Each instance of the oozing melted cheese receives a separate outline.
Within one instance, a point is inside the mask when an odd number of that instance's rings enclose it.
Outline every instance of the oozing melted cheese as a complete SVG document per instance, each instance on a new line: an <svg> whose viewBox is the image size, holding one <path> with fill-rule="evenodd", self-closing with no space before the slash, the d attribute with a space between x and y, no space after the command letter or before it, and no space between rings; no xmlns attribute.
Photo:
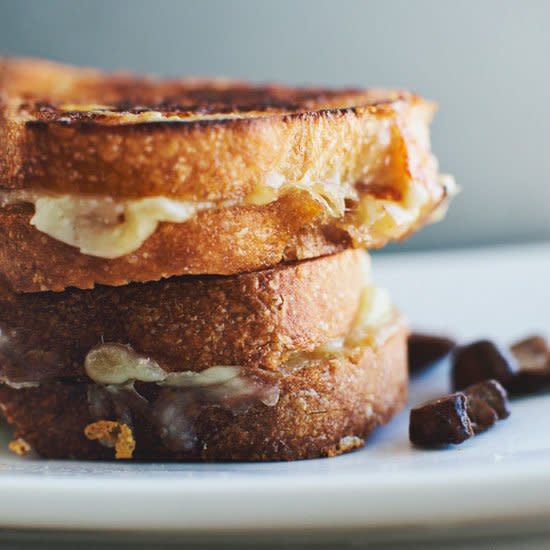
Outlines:
<svg viewBox="0 0 550 550"><path fill-rule="evenodd" d="M267 175L266 179L261 185L257 185L253 191L246 197L245 202L250 204L263 205L275 201L286 192L298 190L307 192L312 198L321 204L331 217L342 217L345 212L345 200L358 200L358 193L353 185L342 181L339 174L335 174L331 179L320 182L313 180L308 173L300 180L296 182L285 182L284 178L278 172L272 172Z"/></svg>
<svg viewBox="0 0 550 550"><path fill-rule="evenodd" d="M160 222L182 223L194 216L200 210L213 207L212 203L176 200L163 197L151 197L135 200L117 201L109 197L98 197L61 195L57 196L34 192L16 191L0 193L0 206L21 203L29 203L34 205L35 212L30 223L40 231L57 240L78 248L84 254L110 259L121 257L138 249L154 232Z"/></svg>
<svg viewBox="0 0 550 550"><path fill-rule="evenodd" d="M97 346L88 352L85 361L85 370L88 376L96 383L105 384L123 385L131 381L152 382L167 386L184 387L191 387L206 386L225 383L239 375L239 367L231 366L214 366L199 372L188 371L169 373L162 369L155 360L141 355L128 346L116 343L104 343Z"/></svg>
<svg viewBox="0 0 550 550"><path fill-rule="evenodd" d="M102 118L96 120L98 123L111 124L128 124L158 122L185 122L205 121L226 120L265 117L272 116L272 113L260 111L250 111L239 113L192 113L188 112L174 113L165 113L153 110L146 110L139 112L133 112L121 111L110 105L94 104L81 104L67 103L59 106L59 110L66 113L75 112L84 112L88 114L101 115ZM71 121L70 117L61 116L56 120L61 121ZM139 109L138 105L135 109Z"/></svg>
<svg viewBox="0 0 550 550"><path fill-rule="evenodd" d="M210 398L230 399L255 396L260 401L269 406L275 405L279 397L278 386L265 387L250 379L241 367L233 366L214 366L198 372L191 371L167 372L159 366L157 362L151 358L140 355L128 346L116 343L105 343L97 346L88 353L85 359L85 370L87 374L95 383L107 386L112 391L130 386L137 381L178 388L199 389L206 391Z"/></svg>
<svg viewBox="0 0 550 550"><path fill-rule="evenodd" d="M342 218L346 212L346 200L356 201L353 221L364 231L370 232L373 237L394 238L403 234L412 227L431 198L422 183L411 181L403 200L399 202L375 197L367 193L360 195L354 185L340 181L338 174L324 182L312 181L307 175L298 182L286 183L280 174L270 172L264 184L257 186L253 192L240 201L209 202L182 200L158 196L132 200L116 200L110 197L75 195L55 195L33 191L20 190L0 192L0 207L16 204L27 203L34 205L34 214L29 222L40 231L57 240L78 248L82 254L108 259L115 259L136 251L155 231L160 222L183 223L205 209L229 207L239 203L246 204L264 205L274 201L289 191L305 191L324 208L331 218ZM447 197L451 196L455 186L452 178L446 177Z"/></svg>
<svg viewBox="0 0 550 550"><path fill-rule="evenodd" d="M373 198L369 195L362 197L359 201L355 217L359 225L363 226L370 233L373 238L383 238L388 239L397 238L406 233L408 229L412 228L421 215L423 209L431 199L430 195L422 183L411 181L404 196L402 201L397 201ZM445 216L450 201L459 191L453 176L446 174L441 174L438 178L439 183L444 191L444 196L438 207L432 212L428 221L431 223L439 221Z"/></svg>
<svg viewBox="0 0 550 550"><path fill-rule="evenodd" d="M333 356L337 354L344 354L346 350L366 345L374 346L383 344L385 340L400 325L397 321L399 316L387 290L368 283L362 290L357 311L351 329L346 335L331 340L324 344L319 346L311 352L298 352L291 354L290 361L294 364L306 361L311 354L316 357L323 356Z"/></svg>

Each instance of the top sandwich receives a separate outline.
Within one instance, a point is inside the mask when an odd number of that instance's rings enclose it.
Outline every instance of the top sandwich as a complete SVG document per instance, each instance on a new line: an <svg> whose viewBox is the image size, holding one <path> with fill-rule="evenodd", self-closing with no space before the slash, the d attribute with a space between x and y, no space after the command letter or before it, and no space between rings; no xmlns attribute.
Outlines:
<svg viewBox="0 0 550 550"><path fill-rule="evenodd" d="M252 85L228 80L162 80L119 73L110 74L28 59L0 59L0 273L14 292L61 291L68 287L91 288L96 284L122 285L132 281L150 281L181 274L230 274L261 269L287 261L312 258L353 247L378 248L390 240L405 237L437 214L452 190L452 179L441 176L430 148L428 127L435 105L405 91L303 88Z"/></svg>

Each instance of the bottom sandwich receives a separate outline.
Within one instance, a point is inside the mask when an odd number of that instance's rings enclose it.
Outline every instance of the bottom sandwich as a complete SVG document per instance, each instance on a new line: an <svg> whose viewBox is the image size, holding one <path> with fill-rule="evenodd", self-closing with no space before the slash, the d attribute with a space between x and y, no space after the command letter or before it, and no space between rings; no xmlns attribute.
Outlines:
<svg viewBox="0 0 550 550"><path fill-rule="evenodd" d="M0 403L20 445L14 450L31 448L45 458L168 460L287 460L333 456L362 446L374 428L388 421L405 403L407 389L406 326L383 292L369 284L362 252L349 252L271 270L225 278L173 279L130 288L124 287L7 297L13 312L0 319L5 334L17 335L42 323L33 310L49 312L50 324L69 322L63 317L68 310L74 329L66 335L64 348L53 342L44 331L36 339L17 340L17 346L4 346L0 359L3 382L0 386ZM151 330L159 322L152 304L146 302L169 284L179 300L157 306L164 319L187 335L198 314L176 306L195 294L199 284L208 287L208 292L202 292L201 317L219 315L219 303L246 287L247 307L240 322L248 326L250 352L257 348L252 333L264 334L266 326L272 338L247 358L244 348L216 351L215 340L237 336L234 318L213 326L208 353L208 363L178 361L174 355L153 352L143 341L134 340L123 322L130 312L144 307L150 315L141 319L142 330ZM322 318L325 310L333 307L327 297L344 277L351 286L339 298L354 299L354 307L342 307L343 317L332 323ZM318 326L308 328L310 338L291 338L293 327L310 323L308 312ZM50 363L39 375L24 362L25 357ZM89 338L96 345L83 344L82 330ZM94 323L85 318L93 309ZM215 360L225 353L225 364ZM180 341L178 351L186 346L186 340ZM361 288L352 289L355 279Z"/></svg>

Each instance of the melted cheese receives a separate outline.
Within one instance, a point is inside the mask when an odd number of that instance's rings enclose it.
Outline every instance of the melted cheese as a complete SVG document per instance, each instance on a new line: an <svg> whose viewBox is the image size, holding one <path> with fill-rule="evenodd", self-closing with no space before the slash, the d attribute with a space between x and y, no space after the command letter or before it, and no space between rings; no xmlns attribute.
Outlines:
<svg viewBox="0 0 550 550"><path fill-rule="evenodd" d="M363 287L357 311L351 328L346 336L336 338L318 347L313 351L317 355L332 355L336 353L344 353L346 349L364 345L373 345L382 344L385 339L396 325L395 321L398 315L387 290L370 284ZM294 354L293 363L297 360L298 355L304 355L300 353Z"/></svg>
<svg viewBox="0 0 550 550"><path fill-rule="evenodd" d="M449 174L439 174L439 180L445 190L445 198L442 202L431 214L429 219L429 223L436 223L444 219L448 210L451 201L461 190L460 186L457 185L453 176Z"/></svg>
<svg viewBox="0 0 550 550"><path fill-rule="evenodd" d="M168 373L162 383L162 385L178 387L201 387L227 383L239 376L240 370L238 367L230 366L214 366L199 372L186 371L180 372L174 372Z"/></svg>
<svg viewBox="0 0 550 550"><path fill-rule="evenodd" d="M340 175L336 174L331 178L322 182L314 181L308 172L297 182L285 182L284 177L276 172L270 172L263 183L259 185L246 197L245 202L250 204L263 205L275 201L286 192L297 190L305 191L315 200L320 203L330 216L337 218L343 216L345 212L345 199L358 200L358 193L354 186L341 180Z"/></svg>
<svg viewBox="0 0 550 550"><path fill-rule="evenodd" d="M170 199L165 197L151 197L135 200L117 201L109 197L59 195L55 196L36 192L16 191L0 193L0 206L21 203L29 203L34 205L35 212L30 223L40 231L61 242L77 247L84 254L109 259L121 257L137 250L154 232L160 222L182 223L194 216L198 211L214 207L213 203Z"/></svg>
<svg viewBox="0 0 550 550"><path fill-rule="evenodd" d="M254 397L267 406L274 406L279 398L279 389L277 385L263 385L251 379L242 368L234 366L213 366L198 372L191 371L167 372L153 359L140 355L128 346L116 343L103 343L90 350L85 359L85 372L95 383L106 386L108 391L116 393L133 387L133 383L137 381L156 384L160 386L190 389L200 389L208 395L209 399L219 400L236 399L246 397Z"/></svg>
<svg viewBox="0 0 550 550"><path fill-rule="evenodd" d="M109 198L62 197L39 197L35 202L35 213L31 222L37 229L62 242L79 248L81 253L111 259L126 255L136 250L156 229L159 222L170 222L181 223L192 217L204 204L173 200L163 197L152 197L133 201L117 202Z"/></svg>
<svg viewBox="0 0 550 550"><path fill-rule="evenodd" d="M248 204L263 205L274 201L289 191L301 190L306 192L324 208L328 215L334 218L342 218L346 212L346 200L357 201L354 217L357 224L371 233L373 238L380 237L386 239L399 237L412 227L431 198L423 183L411 181L403 201L399 202L378 198L368 194L360 195L354 185L342 181L337 173L330 179L322 182L314 181L307 174L298 182L286 182L280 174L273 172L266 177L265 182L255 188L253 192L240 201L230 201L220 202L183 200L157 196L133 200L116 200L110 197L75 195L55 195L33 191L20 190L0 192L0 207L21 203L33 204L35 212L30 221L38 230L59 241L78 248L82 254L108 259L115 259L129 254L139 249L154 232L160 222L183 223L205 209L230 207L236 204ZM447 197L451 197L454 191L452 178L446 177ZM443 217L445 205L432 216Z"/></svg>
<svg viewBox="0 0 550 550"><path fill-rule="evenodd" d="M85 359L85 370L88 376L95 382L99 384L121 385L131 381L154 382L163 382L168 374L152 359L140 355L128 346L115 343L105 343L97 346L89 351Z"/></svg>
<svg viewBox="0 0 550 550"><path fill-rule="evenodd" d="M162 369L154 359L140 355L128 346L116 343L103 343L89 351L85 359L85 370L87 374L95 383L107 385L123 385L129 382L136 381L158 383L159 385L181 387L197 387L223 384L238 376L240 371L239 367L229 366L214 366L199 372L188 371L169 373Z"/></svg>
<svg viewBox="0 0 550 550"><path fill-rule="evenodd" d="M360 198L356 213L356 218L359 224L369 229L373 237L396 238L405 233L407 229L411 227L419 217L423 209L430 200L430 195L421 182L411 181L408 187L403 200L399 202L392 200L374 198L368 194Z"/></svg>
<svg viewBox="0 0 550 550"><path fill-rule="evenodd" d="M395 308L392 303L391 299L387 290L371 285L367 285L363 290L361 295L358 309L354 321L352 329L345 338L345 344L349 346L354 346L364 344L367 337L374 336L383 327L391 322L395 315Z"/></svg>
<svg viewBox="0 0 550 550"><path fill-rule="evenodd" d="M179 113L167 113L154 110L149 110L144 106L140 108L147 110L139 111L140 106L135 106L136 112L132 112L117 110L114 106L93 103L85 104L66 103L59 106L59 110L66 113L75 112L82 112L95 115L100 115L105 118L97 120L98 123L129 124L156 122L183 122L208 121L253 118L273 116L271 112L249 111L241 113L195 113L183 111ZM71 121L70 117L62 117L56 120L63 121Z"/></svg>

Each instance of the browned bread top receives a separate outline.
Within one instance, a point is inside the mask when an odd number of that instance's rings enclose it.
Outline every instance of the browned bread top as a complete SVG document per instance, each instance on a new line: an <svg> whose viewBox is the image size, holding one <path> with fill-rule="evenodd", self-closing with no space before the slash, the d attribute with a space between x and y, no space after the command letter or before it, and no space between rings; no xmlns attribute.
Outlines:
<svg viewBox="0 0 550 550"><path fill-rule="evenodd" d="M207 116L211 113L240 115L296 112L326 108L340 108L352 103L370 103L390 101L386 90L374 89L366 91L355 88L329 89L320 87L294 88L274 84L252 85L242 80L226 78L194 78L162 79L149 75L138 75L128 72L106 73L96 69L77 67L40 59L0 57L0 87L9 96L22 98L29 107L33 106L38 119L53 120L66 115L73 120L94 120L105 123L116 122L116 114L142 114L148 110L177 115L183 118ZM99 108L71 110L66 107L56 112L56 104L85 106L85 102ZM394 99L410 94L405 91L397 90L392 93Z"/></svg>
<svg viewBox="0 0 550 550"><path fill-rule="evenodd" d="M400 143L415 156L428 154L426 143L417 143L431 118L435 105L407 92L398 90L339 90L274 86L258 86L227 80L160 80L125 74L111 75L88 69L79 69L36 60L3 59L0 63L0 129L3 145L0 155L0 186L15 189L36 189L65 193L105 194L114 197L140 197L157 195L214 201L237 199L249 195L273 173L286 182L296 182L308 178L321 181L339 176L342 181L354 183L370 175L384 159L372 154L373 147L381 154ZM399 189L399 181L385 183Z"/></svg>

